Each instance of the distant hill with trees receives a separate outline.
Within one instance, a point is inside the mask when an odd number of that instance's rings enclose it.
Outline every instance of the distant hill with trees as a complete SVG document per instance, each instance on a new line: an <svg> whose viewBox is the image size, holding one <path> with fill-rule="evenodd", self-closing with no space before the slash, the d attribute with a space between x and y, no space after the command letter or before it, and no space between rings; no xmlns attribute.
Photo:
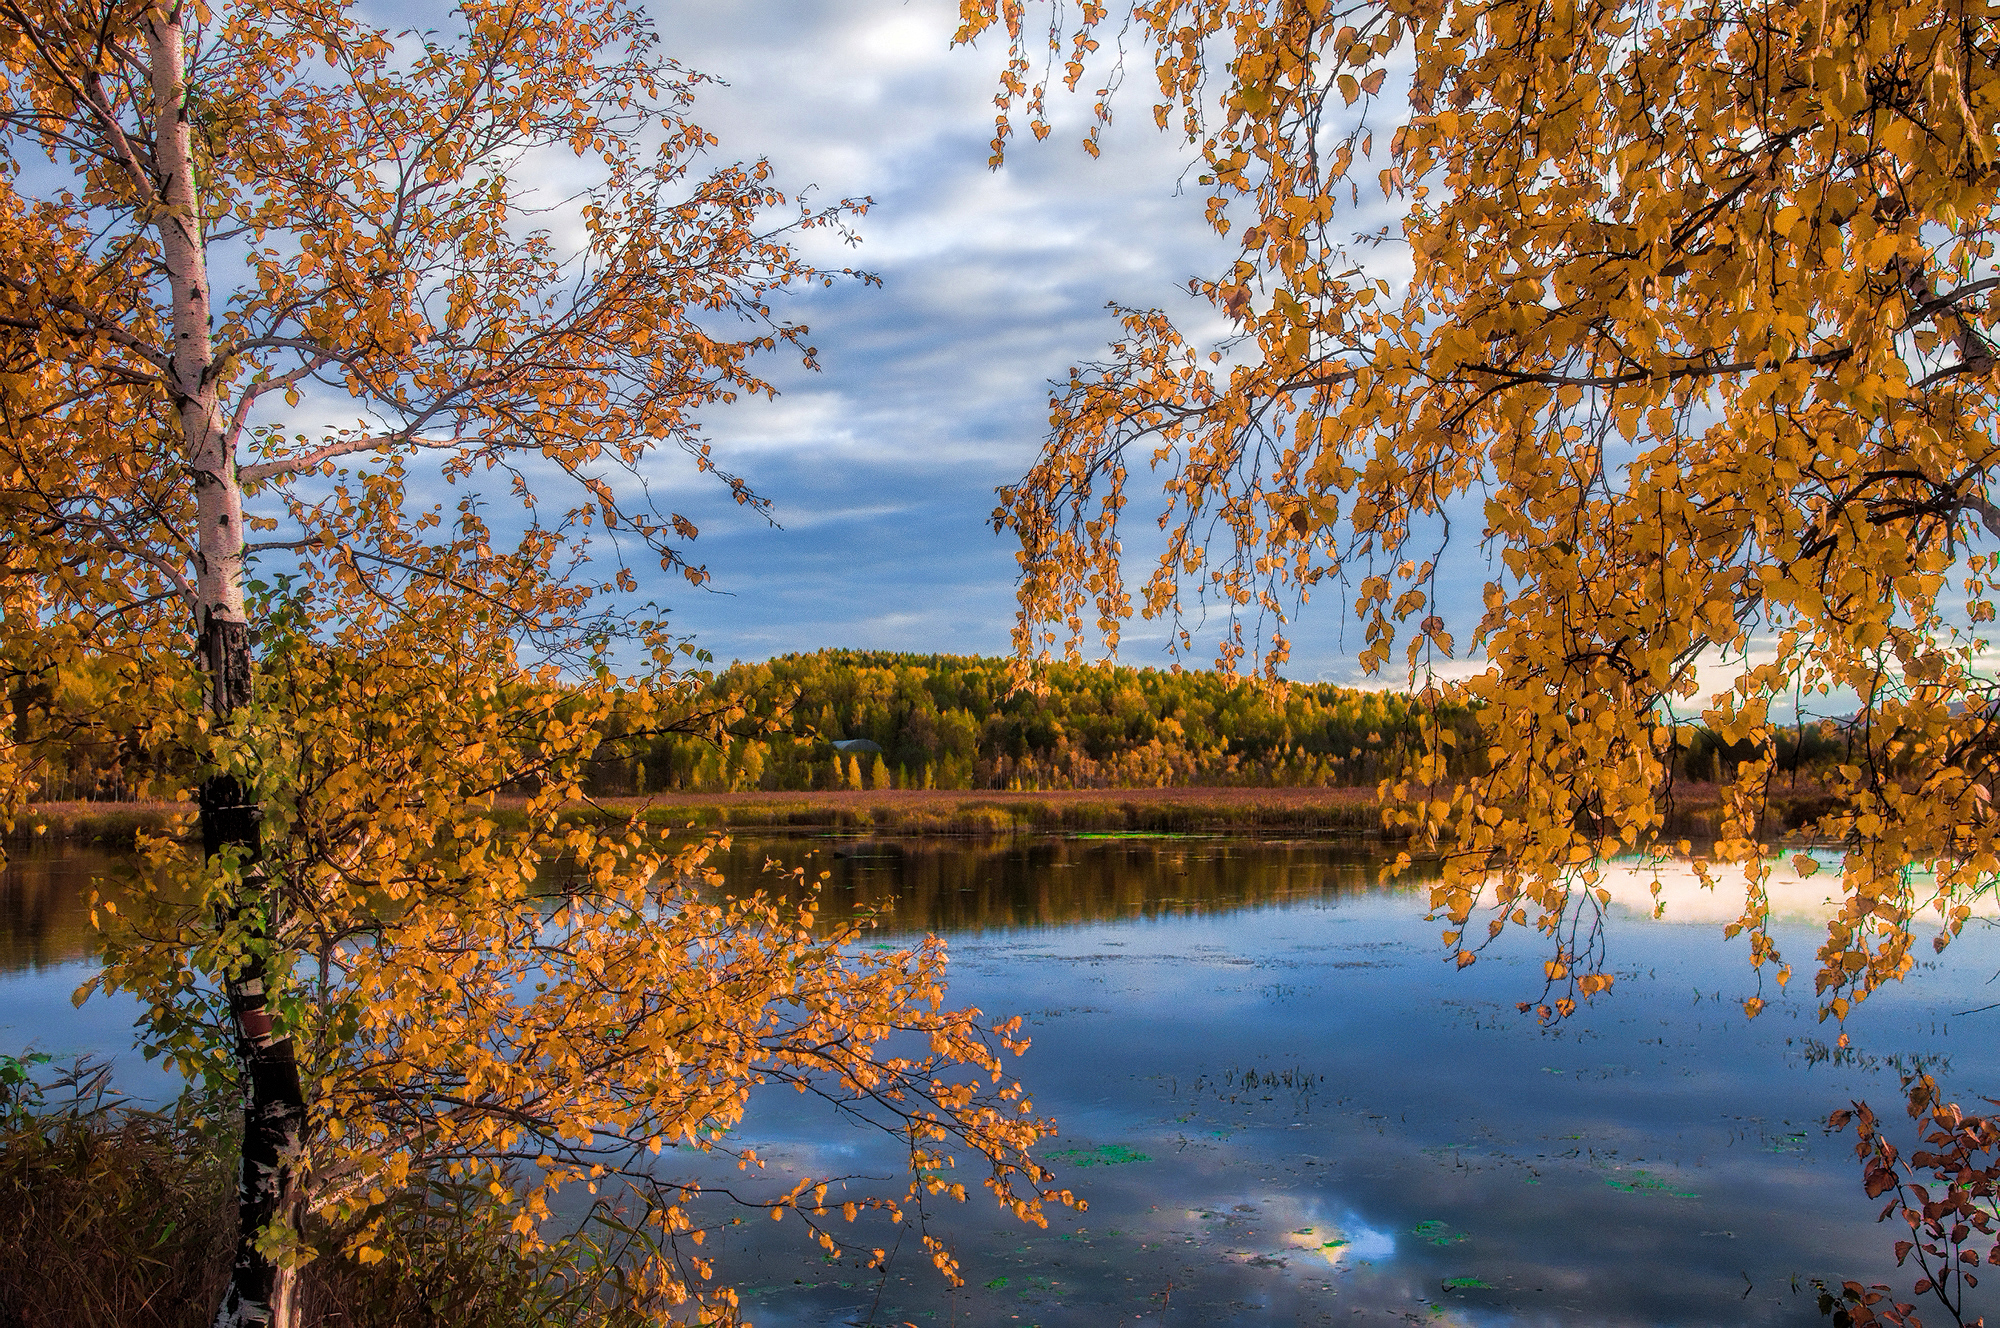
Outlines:
<svg viewBox="0 0 2000 1328"><path fill-rule="evenodd" d="M1005 658L828 649L728 667L708 679L674 722L682 731L649 733L625 711L614 711L593 764L589 788L598 795L866 789L1019 790L1193 787L1370 788L1416 751L1420 700L1402 692L1228 677L1213 672L1098 665L1053 665L1038 670L1035 690L1018 689ZM87 668L11 688L9 717L17 742L38 742L46 758L38 776L42 799L100 801L172 794L195 779L192 754L146 730L106 726L89 704L104 682ZM1730 748L1704 727L1678 725L1677 779L1714 784L1754 754L1747 742ZM1775 753L1778 771L1818 769L1846 749L1832 725L1781 733ZM1440 700L1436 715L1459 735L1450 757L1453 778L1484 771L1489 747L1472 708ZM841 754L832 743L857 737L875 743L881 753Z"/></svg>
<svg viewBox="0 0 2000 1328"><path fill-rule="evenodd" d="M1400 765L1418 741L1417 702L1405 694L1321 684L1265 682L1201 672L1099 665L1055 665L1038 670L1034 690L1018 688L1003 658L831 649L730 666L708 684L698 706L735 715L725 740L678 734L612 743L619 754L600 763L598 782L605 793L873 788L1023 789L1201 786L1365 786ZM1470 736L1476 729L1469 710L1448 704L1438 714ZM872 740L881 754L840 754L834 740Z"/></svg>

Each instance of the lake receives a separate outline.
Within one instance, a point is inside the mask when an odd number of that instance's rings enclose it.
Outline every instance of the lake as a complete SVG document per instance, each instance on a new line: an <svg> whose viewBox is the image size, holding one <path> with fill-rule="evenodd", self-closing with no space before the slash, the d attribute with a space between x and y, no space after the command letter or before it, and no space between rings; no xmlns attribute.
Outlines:
<svg viewBox="0 0 2000 1328"><path fill-rule="evenodd" d="M888 909L866 946L932 929L950 940L953 1002L1025 1017L1034 1048L1013 1066L1063 1133L1043 1151L1089 1211L1053 1213L1047 1231L1015 1224L983 1197L932 1208L929 1227L956 1247L968 1285L947 1289L908 1236L886 1274L808 1248L796 1221L750 1223L707 1245L756 1325L1459 1324L1819 1324L1810 1278L1911 1281L1897 1274L1846 1136L1823 1134L1825 1116L1859 1096L1900 1121L1897 1069L1922 1059L1961 1102L2000 1090L1999 1000L2000 936L1985 920L1905 982L1868 1000L1848 1022L1849 1049L1816 1019L1809 976L1828 876L1780 882L1778 939L1802 976L1750 1020L1740 1001L1757 990L1744 942L1720 938L1727 902L1670 877L1666 920L1653 920L1643 879L1623 879L1608 934L1614 989L1550 1030L1514 1007L1540 995L1540 948L1524 936L1462 971L1447 964L1419 892L1379 885L1375 861L1356 846L1309 840L1081 837L972 842L818 838L739 840L722 862L729 882L755 885L764 858L833 871L824 915ZM107 858L55 848L17 857L0 883L0 1049L111 1053L130 1092L160 1094L171 1085L128 1050L133 1006L110 998L71 1008L69 994L89 973L81 891ZM894 1174L895 1150L785 1092L756 1103L742 1133L775 1174ZM720 1179L697 1158L686 1175Z"/></svg>

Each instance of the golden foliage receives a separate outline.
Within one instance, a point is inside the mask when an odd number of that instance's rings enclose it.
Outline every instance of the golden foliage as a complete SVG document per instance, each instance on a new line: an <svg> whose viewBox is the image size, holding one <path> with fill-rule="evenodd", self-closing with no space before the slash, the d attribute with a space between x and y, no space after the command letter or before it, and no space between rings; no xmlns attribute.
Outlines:
<svg viewBox="0 0 2000 1328"><path fill-rule="evenodd" d="M1443 786L1441 743L1411 771L1416 824L1449 848L1434 902L1462 956L1511 924L1534 923L1557 938L1562 982L1608 983L1576 941L1606 855L1659 847L1675 714L1695 707L1724 742L1774 747L1773 705L1788 696L1854 712L1823 832L1845 843L1844 907L1820 952L1817 986L1831 1015L1911 968L1912 928L1930 910L1943 946L2000 868L1993 800L2000 717L1979 628L1994 618L1993 353L2000 34L1983 8L1938 2L1588 4L1165 0L1129 9L1118 43L1147 45L1158 80L1157 114L1197 150L1214 228L1242 236L1241 258L1194 288L1236 331L1212 351L1194 344L1160 311L1128 309L1111 359L1072 371L1041 458L994 515L1022 537L1021 653L1079 648L1088 607L1110 646L1133 609L1119 565L1128 468L1142 459L1164 477L1166 549L1140 595L1140 611L1180 621L1186 586L1230 609L1225 668L1245 657L1244 614L1270 626L1265 665L1285 659L1284 614L1336 573L1364 627L1366 667L1407 666L1418 685L1455 654L1477 662L1450 695L1480 707L1493 773ZM1715 859L1743 865L1753 963L1787 977L1762 907L1767 760L1741 764ZM1025 2L963 0L961 41L1002 25L1010 41L996 158L1017 105L1045 132ZM1474 513L1490 566L1480 621L1456 641L1438 603L1439 545ZM1111 12L1093 3L1052 15L1048 50L1075 89ZM1360 238L1364 188L1395 221ZM1711 696L1696 671L1720 662L1734 678Z"/></svg>
<svg viewBox="0 0 2000 1328"><path fill-rule="evenodd" d="M298 1044L310 1113L298 1183L306 1209L331 1224L348 1256L380 1258L399 1194L430 1176L481 1183L532 1247L557 1189L581 1186L642 1210L657 1247L634 1282L662 1308L698 1296L711 1265L683 1241L730 1219L675 1169L675 1152L732 1154L754 1176L763 1163L732 1137L755 1088L790 1084L905 1141L911 1179L904 1192L876 1193L825 1175L730 1194L733 1205L801 1213L812 1236L842 1241L832 1217L877 1209L897 1221L933 1196L966 1197L959 1159L982 1162L984 1185L1025 1220L1038 1222L1047 1176L1027 1151L1049 1131L1002 1069L1001 1056L1026 1049L1017 1024L945 1006L943 943L879 953L858 949L853 928L816 933L812 909L714 895L707 840L670 846L632 824L590 828L564 819L613 702L628 712L672 695L566 685L552 669L534 677L512 666L503 644L466 634L454 652L441 624L400 625L376 636L348 627L332 645L299 638L273 642L263 695L214 746L216 764L261 785L274 918L267 928L215 927L238 882L188 843L151 842L138 903L97 915L107 951L103 981L146 1002L148 1041L193 1078L234 1074L219 980L247 945L269 946L277 1032ZM494 796L530 777L525 827L502 822ZM914 1048L884 1055L889 1038Z"/></svg>
<svg viewBox="0 0 2000 1328"><path fill-rule="evenodd" d="M698 585L693 522L651 504L641 467L671 445L755 510L763 501L713 461L695 412L769 389L751 363L774 349L813 362L806 328L772 313L779 291L863 274L814 268L794 248L802 231L841 226L861 202L809 209L778 191L764 162L712 162L717 140L688 117L699 78L662 56L643 10L622 0L481 0L456 7L440 30L384 29L355 6L311 0L0 0L0 665L22 722L0 737L0 818L19 812L49 768L67 724L204 776L206 847L152 842L137 907L101 906L107 984L139 996L149 1042L188 1070L245 1090L245 1239L223 1321L287 1321L287 1290L271 1259L298 1261L302 1212L334 1222L349 1255L373 1258L405 1186L480 1181L532 1245L558 1186L628 1183L657 1255L635 1283L654 1309L703 1298L705 1318L732 1315L729 1293L704 1293L696 1193L655 1150L724 1150L754 1088L788 1082L895 1132L908 1143L908 1190L848 1195L898 1214L939 1193L962 1197L952 1158L977 1158L1000 1201L1035 1221L1046 1177L1025 1152L1045 1131L1000 1067L1017 1034L944 1006L940 946L862 957L803 912L703 895L704 850L557 823L614 705L642 736L688 724L688 646L627 609L646 561ZM823 1220L833 1177L745 1200ZM524 827L494 812L503 787L531 792ZM292 1048L304 1079L303 1129L287 1083Z"/></svg>

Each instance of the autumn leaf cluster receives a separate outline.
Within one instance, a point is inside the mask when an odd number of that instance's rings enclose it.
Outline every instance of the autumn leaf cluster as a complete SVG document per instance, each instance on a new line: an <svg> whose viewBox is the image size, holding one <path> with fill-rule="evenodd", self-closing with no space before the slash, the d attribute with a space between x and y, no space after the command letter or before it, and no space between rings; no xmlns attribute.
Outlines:
<svg viewBox="0 0 2000 1328"><path fill-rule="evenodd" d="M205 842L150 841L131 902L98 907L106 986L138 999L147 1049L244 1099L243 1239L220 1322L288 1322L286 1270L321 1252L365 1261L395 1256L394 1227L434 1184L481 1190L530 1251L559 1188L611 1189L637 1246L633 1295L658 1315L729 1317L700 1248L712 1211L677 1159L725 1149L759 1085L793 1085L905 1142L908 1185L744 1185L744 1202L800 1216L828 1243L828 1214L920 1217L928 1199L965 1194L952 1165L968 1160L1002 1202L1032 1221L1056 1192L1026 1150L1046 1132L1001 1064L1023 1045L1011 1024L946 1006L938 945L863 956L804 907L705 898L704 849L561 821L612 710L642 734L690 724L684 668L700 657L636 601L650 583L702 585L694 522L653 499L649 463L674 452L753 512L765 503L714 461L698 413L770 389L757 364L773 352L812 366L809 330L776 311L783 292L865 274L816 266L798 252L802 234L843 227L866 200L807 206L778 188L765 161L727 161L691 114L701 78L664 55L644 9L621 0L474 0L422 28L386 27L362 7L315 1L0 0L0 670L16 720L0 738L0 821L10 817L93 736L153 772L199 783ZM502 789L529 790L522 817L495 814Z"/></svg>
<svg viewBox="0 0 2000 1328"><path fill-rule="evenodd" d="M1446 781L1454 734L1442 728L1401 789L1419 801L1408 826L1450 848L1433 902L1464 962L1507 925L1539 926L1556 938L1555 966L1598 984L1611 981L1566 944L1614 854L1692 849L1661 836L1677 723L1690 718L1762 755L1736 766L1729 818L1706 860L1742 866L1753 961L1783 979L1790 971L1766 928L1767 795L1779 727L1797 709L1846 723L1853 754L1828 772L1835 809L1817 831L1845 847L1839 913L1818 956L1816 984L1829 1015L1911 970L1913 934L1926 914L1942 947L2000 868L1999 717L1983 626L1994 617L1994 261L2000 134L2000 28L1976 5L1709 0L1658 6L1516 0L1494 5L1308 0L1164 0L1119 10L964 0L961 40L1005 35L996 156L1021 116L1041 135L1050 87L1101 75L1100 120L1134 64L1156 73L1155 119L1188 141L1216 231L1241 239L1240 257L1191 287L1232 329L1218 346L1195 342L1162 310L1125 308L1112 354L1058 385L1044 453L994 514L1022 540L1020 652L1077 651L1090 624L1111 647L1133 611L1179 623L1181 649L1195 649L1187 595L1226 611L1219 663L1286 660L1285 622L1313 595L1339 598L1361 624L1361 661L1480 709L1490 773ZM1124 576L1121 524L1142 466L1161 480L1164 549L1134 597Z"/></svg>

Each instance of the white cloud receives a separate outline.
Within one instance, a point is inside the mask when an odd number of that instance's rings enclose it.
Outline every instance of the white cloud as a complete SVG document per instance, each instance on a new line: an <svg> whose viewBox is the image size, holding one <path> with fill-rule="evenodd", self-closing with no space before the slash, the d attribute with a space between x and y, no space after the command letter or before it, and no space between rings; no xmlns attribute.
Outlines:
<svg viewBox="0 0 2000 1328"><path fill-rule="evenodd" d="M777 317L809 325L824 372L810 373L774 354L757 367L782 393L711 410L703 418L718 462L776 500L780 531L730 501L729 492L671 448L650 461L639 478L604 474L628 498L642 485L661 506L687 513L704 531L689 554L708 564L723 595L692 592L675 578L644 586L720 656L758 656L834 644L992 652L1006 650L1013 617L1014 544L988 525L995 489L1030 466L1046 424L1048 381L1101 354L1118 329L1105 304L1160 304L1206 333L1221 330L1217 318L1185 293L1187 277L1216 270L1236 249L1209 231L1199 198L1181 192L1190 149L1151 127L1147 95L1128 96L1099 161L1080 150L1090 100L1058 99L1052 141L1015 140L1004 172L986 166L1002 46L953 51L954 0L654 0L654 12L668 55L723 82L703 86L690 117L721 137L714 162L768 156L779 187L821 206L845 196L873 197L854 249L826 231L801 236L801 247L824 267L859 266L882 277L880 289L851 282L790 292L774 303ZM341 393L313 390L286 422L337 428L355 423ZM575 169L554 154L523 164L551 192L571 186ZM1138 630L1127 658L1162 663L1156 631ZM1331 642L1345 624L1335 602L1313 614ZM523 519L502 490L487 495L500 522ZM1312 668L1345 656L1338 642ZM546 219L561 231L574 220L566 213Z"/></svg>

